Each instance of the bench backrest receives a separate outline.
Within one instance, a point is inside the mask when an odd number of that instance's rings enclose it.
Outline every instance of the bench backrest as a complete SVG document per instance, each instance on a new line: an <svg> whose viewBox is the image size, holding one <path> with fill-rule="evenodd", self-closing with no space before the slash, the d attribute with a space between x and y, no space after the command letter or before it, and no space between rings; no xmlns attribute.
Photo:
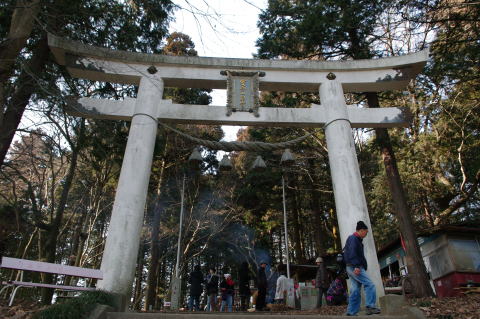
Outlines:
<svg viewBox="0 0 480 319"><path fill-rule="evenodd" d="M103 279L103 275L101 270L84 268L44 262L34 261L14 258L6 257L2 257L0 268L5 268L38 272L58 274L80 277Z"/></svg>

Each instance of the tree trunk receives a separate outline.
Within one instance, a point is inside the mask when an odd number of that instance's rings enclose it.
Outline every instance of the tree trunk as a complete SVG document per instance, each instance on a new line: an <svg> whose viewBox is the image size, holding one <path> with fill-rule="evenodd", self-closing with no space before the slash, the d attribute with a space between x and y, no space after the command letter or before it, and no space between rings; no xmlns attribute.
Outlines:
<svg viewBox="0 0 480 319"><path fill-rule="evenodd" d="M299 212L297 199L294 191L292 195L291 194L292 202L291 200L292 206L292 223L291 223L293 230L293 245L295 253L296 261L299 263L303 263L305 260L302 248L300 229L299 220ZM292 184L294 184L294 178L291 179ZM293 189L295 189L295 185L292 185Z"/></svg>
<svg viewBox="0 0 480 319"><path fill-rule="evenodd" d="M37 85L37 81L31 75L38 75L43 73L49 54L49 49L46 34L38 41L32 53L32 57L26 68L22 70L16 83L16 89L6 108L0 128L0 170L2 166L11 143L17 128L20 122L26 107Z"/></svg>
<svg viewBox="0 0 480 319"><path fill-rule="evenodd" d="M77 140L76 145L72 147L72 154L67 173L58 204L57 209L56 207L54 218L48 228L44 245L46 262L53 263L55 262L57 242L64 213L69 193L75 174L79 152L83 145L83 141L85 133L85 119L81 119L80 128ZM42 288L42 304L51 304L51 300L53 295L53 289ZM44 278L44 283L51 284L54 278L52 274L46 274Z"/></svg>
<svg viewBox="0 0 480 319"><path fill-rule="evenodd" d="M156 285L158 286L156 287L164 287L166 286L167 278L167 260L163 259L160 264L158 268ZM155 306L154 304L155 309L161 309L163 304L161 299L157 298L155 298Z"/></svg>
<svg viewBox="0 0 480 319"><path fill-rule="evenodd" d="M146 249L144 241L145 238L142 238L141 241L138 255L136 272L135 287L133 294L133 298L132 307L135 310L140 311L141 306L142 292L143 270L144 263L145 257L145 251Z"/></svg>
<svg viewBox="0 0 480 319"><path fill-rule="evenodd" d="M12 76L15 63L21 51L25 46L34 26L34 22L39 12L39 0L26 1L20 0L16 0L15 9L13 12L9 32L7 39L0 44L0 105L2 106L0 109L0 127L4 125L3 120L5 100L5 90L8 79Z"/></svg>
<svg viewBox="0 0 480 319"><path fill-rule="evenodd" d="M396 214L400 231L405 241L407 266L409 269L409 273L416 277L413 281L416 286L416 292L419 297L433 296L433 291L430 285L428 277L417 240L413 224L398 170L395 157L387 129L385 128L375 128L376 137L376 141L380 148L388 181L394 204L394 210ZM362 43L358 34L358 29L354 27L348 29L352 59L368 59L372 57L372 54L366 43ZM379 108L378 94L375 92L366 92L369 108Z"/></svg>
<svg viewBox="0 0 480 319"><path fill-rule="evenodd" d="M375 128L376 137L376 141L380 148L385 168L389 186L392 195L394 207L399 226L400 233L401 233L405 244L406 256L406 261L409 274L414 278L413 282L417 297L422 297L433 296L433 291L431 286L429 280L418 243L417 238L402 184L393 150L387 129L383 128ZM366 93L369 107L376 108L380 107L377 93L370 92Z"/></svg>
<svg viewBox="0 0 480 319"><path fill-rule="evenodd" d="M160 220L162 209L161 201L160 198L162 194L161 190L166 162L165 159L167 154L168 142L168 135L167 135L162 157L156 194L156 201L154 207L150 242L151 252L151 258L148 270L146 294L146 298L144 308L144 310L148 311L150 306L155 307L155 301L157 294L157 279L159 264L159 238Z"/></svg>
<svg viewBox="0 0 480 319"><path fill-rule="evenodd" d="M77 221L74 230L72 237L72 247L70 251L70 255L68 258L68 265L73 266L80 266L81 255L83 250L83 245L85 238L83 233L84 223L89 209L84 209ZM64 280L64 285L72 285L72 281L73 277L71 276L66 276Z"/></svg>
<svg viewBox="0 0 480 319"><path fill-rule="evenodd" d="M334 240L334 250L337 251L341 251L343 248L341 244L341 239L339 234L338 225L338 221L335 214L333 209L330 209L329 212L331 223L331 230L332 236Z"/></svg>
<svg viewBox="0 0 480 319"><path fill-rule="evenodd" d="M271 227L268 231L269 243L269 247L274 247L274 231ZM276 260L276 251L273 249L271 249L270 255L271 261Z"/></svg>
<svg viewBox="0 0 480 319"><path fill-rule="evenodd" d="M283 237L284 235L282 231L283 223L282 221L282 227L279 227L278 231L279 235L278 248L278 261L279 259L280 263L283 263L283 252L282 248L283 242ZM282 219L283 221L283 218Z"/></svg>
<svg viewBox="0 0 480 319"><path fill-rule="evenodd" d="M317 256L323 256L326 252L324 243L326 240L326 236L322 221L322 209L320 201L321 195L320 193L316 191L315 185L318 185L317 175L314 173L310 176L312 176L312 182L310 186L310 206L312 214L312 219L314 227L313 236ZM309 159L308 162L310 171L313 172L315 171L313 159Z"/></svg>

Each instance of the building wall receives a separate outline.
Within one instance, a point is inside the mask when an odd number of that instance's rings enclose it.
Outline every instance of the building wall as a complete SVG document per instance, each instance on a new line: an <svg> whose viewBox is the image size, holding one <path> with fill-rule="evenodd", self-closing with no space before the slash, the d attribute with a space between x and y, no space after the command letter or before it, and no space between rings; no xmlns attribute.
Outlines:
<svg viewBox="0 0 480 319"><path fill-rule="evenodd" d="M480 282L480 273L462 273L454 272L447 275L434 280L434 286L438 297L447 297L463 295L459 289L454 289L461 286L465 286L469 281L476 282Z"/></svg>
<svg viewBox="0 0 480 319"><path fill-rule="evenodd" d="M452 257L450 253L448 242L446 234L442 234L432 238L430 237L422 243L420 247L421 251L427 270L429 273L432 280L434 280L447 274L453 272L455 268Z"/></svg>
<svg viewBox="0 0 480 319"><path fill-rule="evenodd" d="M454 296L460 294L459 290L454 288L464 285L471 281L480 283L480 236L474 233L466 234L443 234L436 234L426 237L419 237L418 240L425 265L431 279L431 283L439 297ZM379 260L382 268L387 267L394 260L398 260L401 264L403 257L398 252L401 247L396 247L390 252L383 255Z"/></svg>
<svg viewBox="0 0 480 319"><path fill-rule="evenodd" d="M449 252L452 257L454 263L455 271L460 272L480 272L480 236L471 237L449 236L448 238Z"/></svg>

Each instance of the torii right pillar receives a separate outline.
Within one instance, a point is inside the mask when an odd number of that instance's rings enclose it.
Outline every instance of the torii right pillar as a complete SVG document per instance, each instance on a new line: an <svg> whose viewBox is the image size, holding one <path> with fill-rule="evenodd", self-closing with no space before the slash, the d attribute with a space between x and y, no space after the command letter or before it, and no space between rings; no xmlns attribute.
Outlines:
<svg viewBox="0 0 480 319"><path fill-rule="evenodd" d="M351 125L347 112L347 108L341 83L336 80L334 75L330 74L327 81L322 83L319 89L321 104L327 112L325 130L333 187L342 247L344 247L347 239L355 230L357 221L363 220L369 228L370 234L363 240L365 255L368 265L367 273L376 286L377 298L385 295L380 273L380 269L377 257L373 234L367 206L357 158Z"/></svg>

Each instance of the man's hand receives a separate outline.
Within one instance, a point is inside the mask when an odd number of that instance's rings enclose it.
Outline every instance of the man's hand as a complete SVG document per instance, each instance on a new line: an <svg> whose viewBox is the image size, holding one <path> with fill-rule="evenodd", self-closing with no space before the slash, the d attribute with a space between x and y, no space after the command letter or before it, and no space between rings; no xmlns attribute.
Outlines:
<svg viewBox="0 0 480 319"><path fill-rule="evenodd" d="M358 267L354 269L354 274L358 276L358 274L359 276L361 272L360 267L359 269Z"/></svg>

